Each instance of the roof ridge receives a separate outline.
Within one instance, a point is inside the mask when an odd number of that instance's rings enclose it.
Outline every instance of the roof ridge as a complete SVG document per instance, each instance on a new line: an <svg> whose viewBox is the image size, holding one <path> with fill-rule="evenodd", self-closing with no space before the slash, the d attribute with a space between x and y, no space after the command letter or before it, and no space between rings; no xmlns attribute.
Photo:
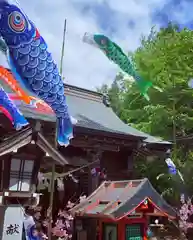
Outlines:
<svg viewBox="0 0 193 240"><path fill-rule="evenodd" d="M102 98L101 96L93 95L89 93L85 92L81 92L77 90L71 89L65 87L65 94L66 96L70 96L84 99L91 101L95 101L101 103L103 103Z"/></svg>
<svg viewBox="0 0 193 240"><path fill-rule="evenodd" d="M80 127L102 131L110 132L115 135L120 135L120 137L129 136L129 138L133 138L143 139L143 143L148 145L155 144L162 144L164 149L170 147L167 145L172 145L171 143L150 135L139 130L131 126L120 119L109 104L108 101L103 94L98 92L86 89L72 85L64 83L65 91L65 95L70 99L66 99L70 110L72 107L72 114L75 118L82 115L86 117L88 121L80 121L83 119L77 119L81 122ZM19 99L14 99L19 106L20 102L22 103L20 109L24 111L28 117L36 119L39 117L41 120L48 121L55 121L55 117L45 113L39 110L38 111L33 109L24 104ZM7 93L16 95L11 89L8 84L0 80L3 87ZM101 111L101 116L93 113L94 118L90 113L95 111L95 109L97 113ZM37 111L40 116L36 116ZM97 121L100 124L95 125ZM104 125L104 128L100 127ZM43 108L42 106L39 108ZM151 147L154 148L154 146Z"/></svg>
<svg viewBox="0 0 193 240"><path fill-rule="evenodd" d="M83 88L72 85L71 85L64 83L65 91L66 91L66 95L71 95L79 97L88 98L86 99L93 100L103 102L103 94L96 91Z"/></svg>
<svg viewBox="0 0 193 240"><path fill-rule="evenodd" d="M80 98L84 98L90 100L98 101L102 103L103 101L103 94L96 91L87 89L80 87L74 85L68 84L64 82L64 86L66 93L66 95L72 95ZM10 72L11 72L10 68L6 68L5 66L5 69ZM6 84L6 88L8 86L9 90L11 88L7 85Z"/></svg>

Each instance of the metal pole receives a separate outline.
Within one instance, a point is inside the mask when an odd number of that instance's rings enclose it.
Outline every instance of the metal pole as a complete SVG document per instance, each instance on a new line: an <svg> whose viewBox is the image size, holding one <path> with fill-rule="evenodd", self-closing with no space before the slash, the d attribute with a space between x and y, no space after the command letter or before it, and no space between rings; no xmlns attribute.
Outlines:
<svg viewBox="0 0 193 240"><path fill-rule="evenodd" d="M49 210L48 214L49 216L48 233L48 240L51 240L52 238L52 220L53 202L55 186L55 162L53 162L52 164L52 168L51 185L50 193ZM62 46L61 58L60 67L60 74L62 78L62 69L64 53L65 40L66 30L66 20L65 18L64 27L63 41ZM57 129L58 123L56 118L56 124L55 141L55 146L56 150L58 148L57 139Z"/></svg>
<svg viewBox="0 0 193 240"><path fill-rule="evenodd" d="M62 73L63 75L63 64L64 50L65 43L66 29L67 20L65 18L64 25L63 38L62 47L61 54L60 69L60 73L61 77L63 77Z"/></svg>

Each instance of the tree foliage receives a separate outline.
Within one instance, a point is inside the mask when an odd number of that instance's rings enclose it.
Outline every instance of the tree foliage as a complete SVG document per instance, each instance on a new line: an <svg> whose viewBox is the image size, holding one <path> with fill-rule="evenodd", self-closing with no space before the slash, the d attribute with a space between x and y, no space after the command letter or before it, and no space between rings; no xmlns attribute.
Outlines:
<svg viewBox="0 0 193 240"><path fill-rule="evenodd" d="M193 126L193 113L192 109L193 91L188 86L188 81L193 75L193 35L192 31L185 29L178 31L177 27L170 24L167 29L162 29L151 38L151 40L142 40L142 46L134 53L134 58L140 73L144 77L151 80L156 85L163 89L161 93L155 90L150 90L151 104L146 103L143 105L144 109L144 113L146 116L145 120L141 121L135 118L129 118L128 121L132 121L133 123L138 124L140 128L151 133L151 134L161 136L172 140L175 130L177 136L184 136L191 133ZM176 129L173 128L174 122ZM135 111L134 107L132 110Z"/></svg>
<svg viewBox="0 0 193 240"><path fill-rule="evenodd" d="M161 137L164 139L171 140L175 142L176 138L185 137L193 133L193 90L188 87L188 80L193 77L193 32L185 28L180 31L177 25L169 24L167 28L162 28L158 33L153 29L148 37L142 37L141 42L141 46L133 53L132 57L137 69L141 76L148 80L152 81L154 86L157 86L164 91L160 92L153 88L149 90L150 102L147 102L139 93L135 84L124 77L122 73L119 73L110 87L106 86L105 89L105 94L108 94L111 105L115 112L126 123L136 128L152 135ZM192 193L193 180L192 175L193 168L192 151L189 145L190 141L177 145L173 159L184 175L189 189ZM155 177L159 172L157 167L155 170L155 163L149 164L145 166L139 161L137 168L141 175L147 175L152 181L156 181ZM172 183L167 181L167 189L164 190L166 184L164 178L157 182L157 187L164 191L170 189L173 191ZM163 166L163 161L162 163L157 163ZM104 89L101 88L102 93Z"/></svg>

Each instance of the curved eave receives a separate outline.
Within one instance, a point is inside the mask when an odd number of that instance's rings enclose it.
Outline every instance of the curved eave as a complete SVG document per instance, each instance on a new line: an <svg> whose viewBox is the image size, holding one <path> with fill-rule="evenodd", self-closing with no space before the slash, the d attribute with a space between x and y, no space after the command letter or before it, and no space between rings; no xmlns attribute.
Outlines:
<svg viewBox="0 0 193 240"><path fill-rule="evenodd" d="M173 215L171 215L167 213L162 209L155 204L149 197L145 197L137 206L132 209L121 216L116 218L117 221L122 219L126 217L136 210L147 198L150 203L151 201L151 203L158 212L159 214L157 215L161 216L166 217L172 220L175 220L177 216L176 213ZM155 214L153 213L151 214L147 213L147 215L148 215L156 216L156 212Z"/></svg>

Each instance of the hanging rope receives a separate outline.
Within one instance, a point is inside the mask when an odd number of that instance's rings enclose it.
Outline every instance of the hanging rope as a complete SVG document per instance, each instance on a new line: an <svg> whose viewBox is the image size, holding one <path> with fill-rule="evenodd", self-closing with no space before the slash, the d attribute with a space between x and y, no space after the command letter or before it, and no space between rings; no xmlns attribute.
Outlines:
<svg viewBox="0 0 193 240"><path fill-rule="evenodd" d="M99 159L96 160L90 163L86 164L82 166L68 171L64 173L60 173L59 175L59 173L55 173L55 181L58 177L59 178L65 177L75 172L79 171L92 165L100 161ZM49 178L51 178L52 173L50 172L48 173L44 173L44 175L43 173L44 177Z"/></svg>

